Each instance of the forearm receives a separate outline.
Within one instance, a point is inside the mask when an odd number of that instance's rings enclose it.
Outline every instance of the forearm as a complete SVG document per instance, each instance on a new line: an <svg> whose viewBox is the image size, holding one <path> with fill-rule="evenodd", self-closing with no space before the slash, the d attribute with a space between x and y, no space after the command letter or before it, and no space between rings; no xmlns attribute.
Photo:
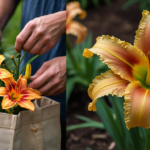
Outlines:
<svg viewBox="0 0 150 150"><path fill-rule="evenodd" d="M5 26L7 23L9 19L12 15L15 10L16 7L20 0L0 0L0 30L2 30Z"/></svg>

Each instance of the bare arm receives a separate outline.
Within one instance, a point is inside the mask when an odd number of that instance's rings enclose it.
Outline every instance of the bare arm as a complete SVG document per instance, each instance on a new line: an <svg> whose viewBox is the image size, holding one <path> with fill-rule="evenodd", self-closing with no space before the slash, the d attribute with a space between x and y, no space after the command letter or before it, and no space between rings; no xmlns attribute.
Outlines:
<svg viewBox="0 0 150 150"><path fill-rule="evenodd" d="M0 0L0 30L2 30L5 26L15 10L16 7L20 0Z"/></svg>

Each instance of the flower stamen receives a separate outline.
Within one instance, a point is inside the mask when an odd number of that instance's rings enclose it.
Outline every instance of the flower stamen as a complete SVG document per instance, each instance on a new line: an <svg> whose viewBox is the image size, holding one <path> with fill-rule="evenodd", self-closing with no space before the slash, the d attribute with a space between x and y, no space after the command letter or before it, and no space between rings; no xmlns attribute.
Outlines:
<svg viewBox="0 0 150 150"><path fill-rule="evenodd" d="M147 55L149 63L148 66L148 70L146 80L146 84L150 86L150 51L148 51Z"/></svg>

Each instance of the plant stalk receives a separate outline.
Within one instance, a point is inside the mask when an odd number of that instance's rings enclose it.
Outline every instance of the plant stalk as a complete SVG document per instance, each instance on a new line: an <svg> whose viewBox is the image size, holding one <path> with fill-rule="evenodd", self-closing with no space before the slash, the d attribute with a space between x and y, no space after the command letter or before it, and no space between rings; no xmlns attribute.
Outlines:
<svg viewBox="0 0 150 150"><path fill-rule="evenodd" d="M145 150L150 150L150 129L147 129L146 142L145 146Z"/></svg>
<svg viewBox="0 0 150 150"><path fill-rule="evenodd" d="M19 70L20 60L21 54L19 52L17 56L17 61L16 74L17 74L16 78L19 79Z"/></svg>

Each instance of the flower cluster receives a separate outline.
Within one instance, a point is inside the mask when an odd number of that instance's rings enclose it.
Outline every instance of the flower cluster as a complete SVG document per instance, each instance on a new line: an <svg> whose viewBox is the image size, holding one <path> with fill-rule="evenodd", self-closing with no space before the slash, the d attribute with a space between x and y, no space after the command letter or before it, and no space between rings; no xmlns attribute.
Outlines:
<svg viewBox="0 0 150 150"><path fill-rule="evenodd" d="M36 99L40 99L41 97L41 93L37 90L32 89L27 87L27 78L24 76L20 75L19 80L18 78L17 82L16 82L12 74L8 71L2 68L0 68L0 80L4 82L5 83L5 87L0 87L0 96L2 96L4 97L1 104L2 105L2 109L7 109L7 110L14 107L14 106L21 105L19 106L28 109L32 111L34 111L35 107L33 103L30 101ZM29 76L31 71L31 67L29 64L27 67L27 71L26 75L28 78L29 80ZM4 59L5 59L3 55L0 55L0 66Z"/></svg>

